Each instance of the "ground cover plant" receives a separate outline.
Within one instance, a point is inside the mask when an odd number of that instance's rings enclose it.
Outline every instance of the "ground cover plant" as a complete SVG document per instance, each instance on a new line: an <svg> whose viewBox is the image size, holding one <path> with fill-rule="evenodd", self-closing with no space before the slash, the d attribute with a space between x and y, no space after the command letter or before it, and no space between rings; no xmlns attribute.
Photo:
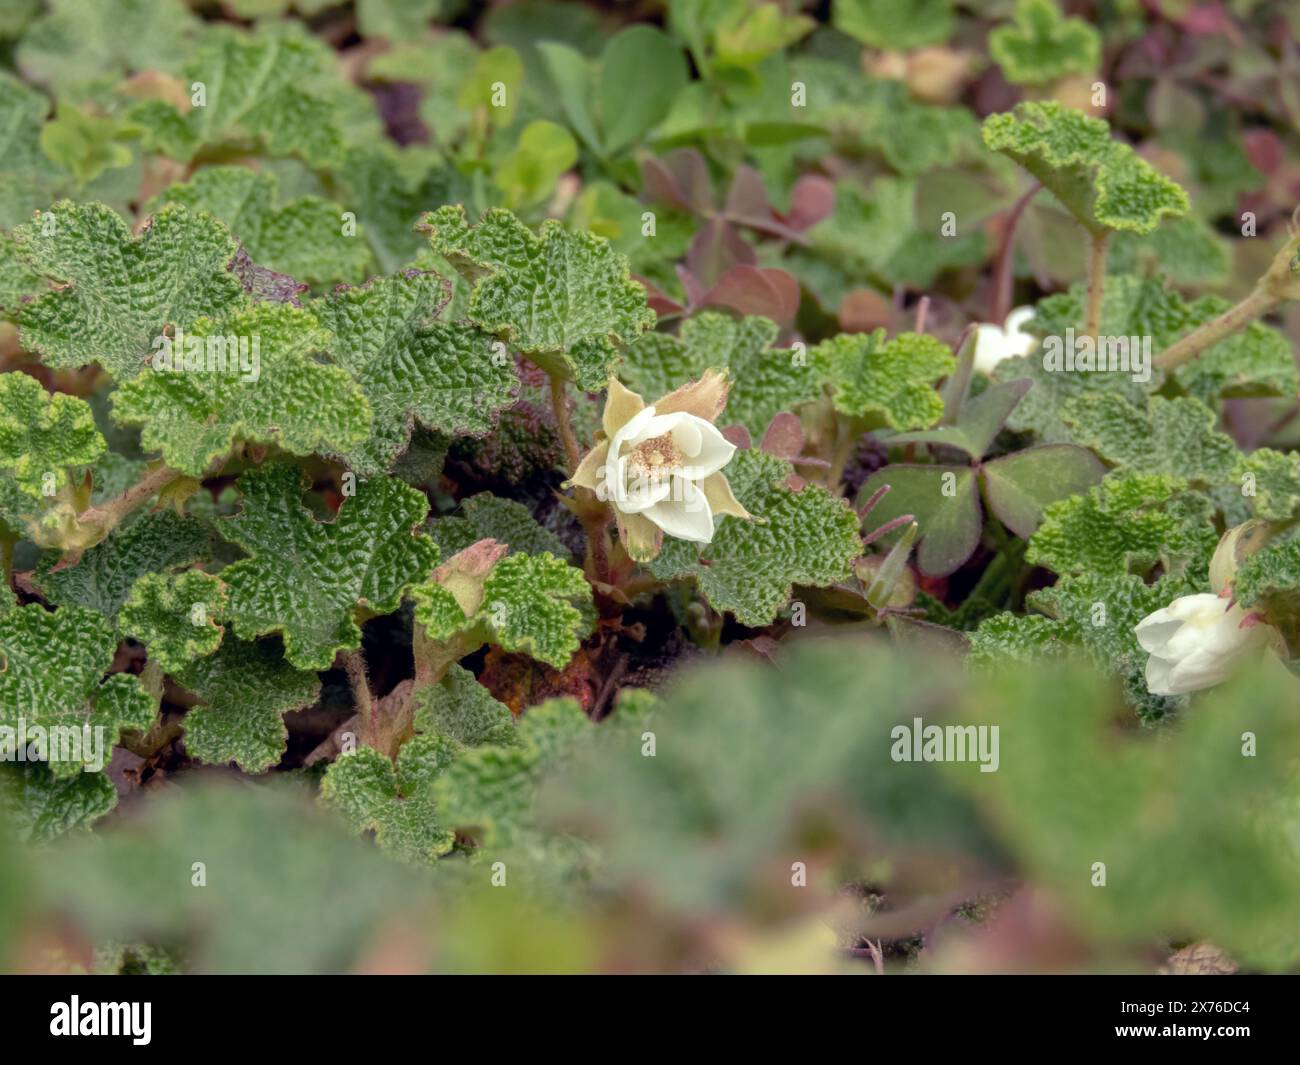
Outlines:
<svg viewBox="0 0 1300 1065"><path fill-rule="evenodd" d="M1300 967L1300 374L1300 10L1267 0L905 0L471 3L460 0L9 0L0 13L0 967L17 972L1287 972Z"/></svg>

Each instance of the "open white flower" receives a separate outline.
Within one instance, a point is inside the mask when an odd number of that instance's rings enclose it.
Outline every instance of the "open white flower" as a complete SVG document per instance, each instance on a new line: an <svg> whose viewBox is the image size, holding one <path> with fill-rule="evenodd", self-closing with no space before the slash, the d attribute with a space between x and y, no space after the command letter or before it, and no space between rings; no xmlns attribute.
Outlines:
<svg viewBox="0 0 1300 1065"><path fill-rule="evenodd" d="M1035 316L1034 307L1018 307L1010 313L1002 326L990 323L983 323L976 328L974 368L986 374L990 373L998 363L1008 358L1028 354L1037 342L1034 336L1022 331L1022 326Z"/></svg>
<svg viewBox="0 0 1300 1065"><path fill-rule="evenodd" d="M722 472L737 450L713 424L725 405L728 388L725 376L711 371L696 382L689 383L650 406L616 380L611 380L603 420L604 439L584 457L568 484L590 489L612 506L622 542L632 558L642 562L658 555L664 534L696 543L712 542L716 517L725 514L746 518L751 517L734 496Z"/></svg>
<svg viewBox="0 0 1300 1065"><path fill-rule="evenodd" d="M1177 598L1170 605L1147 616L1136 627L1137 642L1149 653L1145 674L1148 690L1155 695L1179 695L1213 686L1223 681L1242 658L1281 641L1277 631L1254 614L1249 614L1227 596L1204 593Z"/></svg>

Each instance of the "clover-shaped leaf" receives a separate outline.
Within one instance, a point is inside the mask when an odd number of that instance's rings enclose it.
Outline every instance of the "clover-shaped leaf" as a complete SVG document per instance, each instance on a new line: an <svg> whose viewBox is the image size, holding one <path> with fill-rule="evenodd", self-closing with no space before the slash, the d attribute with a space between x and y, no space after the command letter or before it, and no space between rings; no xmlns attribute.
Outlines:
<svg viewBox="0 0 1300 1065"><path fill-rule="evenodd" d="M1096 234L1117 230L1144 233L1152 231L1165 215L1176 216L1187 213L1190 204L1184 190L1137 155L1132 148L1112 138L1106 123L1052 101L1022 102L1011 112L992 115L984 122L983 135L987 147L1010 156L1049 189L1086 229Z"/></svg>
<svg viewBox="0 0 1300 1065"><path fill-rule="evenodd" d="M19 490L29 495L47 495L68 484L67 467L91 465L104 451L107 445L95 425L91 408L83 399L61 393L48 394L37 380L19 371L0 374L0 469L15 478Z"/></svg>
<svg viewBox="0 0 1300 1065"><path fill-rule="evenodd" d="M108 619L92 611L71 605L52 612L35 603L0 614L0 718L0 723L12 730L37 727L48 730L44 754L55 777L69 777L96 761L96 751L105 758L123 730L147 731L153 721L157 708L133 674L115 674L105 679L119 641Z"/></svg>
<svg viewBox="0 0 1300 1065"><path fill-rule="evenodd" d="M510 553L538 554L546 552L561 558L570 554L569 550L556 534L537 522L528 507L521 503L484 492L463 500L455 514L431 522L430 533L444 557L451 557L480 540L491 539L508 546Z"/></svg>
<svg viewBox="0 0 1300 1065"><path fill-rule="evenodd" d="M182 335L172 339L155 354L152 371L122 385L113 395L113 417L123 425L141 425L143 447L160 451L167 464L197 478L238 442L275 444L289 453L302 455L351 447L365 440L371 417L370 407L359 385L345 369L317 361L312 355L328 346L329 336L310 312L286 304L260 303L222 322L203 318Z"/></svg>
<svg viewBox="0 0 1300 1065"><path fill-rule="evenodd" d="M321 802L337 811L356 832L372 830L379 845L404 861L415 864L428 863L453 849L455 833L440 826L432 784L459 751L459 745L445 736L421 735L408 740L399 750L396 766L387 756L367 746L340 756L329 768L321 784Z"/></svg>
<svg viewBox="0 0 1300 1065"><path fill-rule="evenodd" d="M183 720L186 750L194 757L212 764L236 763L247 773L261 773L276 764L286 751L287 733L282 714L313 704L320 694L320 681L314 673L292 667L274 641L250 642L227 638L215 653L195 659L173 674L178 684L198 695L199 703L187 712Z"/></svg>
<svg viewBox="0 0 1300 1065"><path fill-rule="evenodd" d="M1101 33L1081 18L1064 18L1055 0L1017 0L1014 23L997 27L989 33L988 48L1007 81L1013 84L1045 84L1071 74L1089 74L1097 69L1101 51Z"/></svg>
<svg viewBox="0 0 1300 1065"><path fill-rule="evenodd" d="M260 174L243 166L202 167L189 183L170 186L150 207L180 204L194 212L206 211L224 223L258 265L311 284L361 281L370 265L371 255L362 233L345 233L343 207L316 196L307 196L278 204L277 179L272 175Z"/></svg>
<svg viewBox="0 0 1300 1065"><path fill-rule="evenodd" d="M788 485L794 469L784 460L757 450L738 451L726 471L735 497L757 520L744 520L724 515L717 520L713 541L705 546L668 538L661 553L650 565L651 572L662 581L693 577L701 594L717 611L731 611L743 625L768 625L791 597L794 585L827 586L848 578L850 563L862 553L858 518L845 501L819 486L805 485L796 491Z"/></svg>
<svg viewBox="0 0 1300 1065"><path fill-rule="evenodd" d="M548 553L505 555L505 545L486 540L449 560L430 580L412 590L416 620L434 641L463 637L469 650L485 642L509 651L521 652L562 670L593 626L592 590L581 570Z"/></svg>
<svg viewBox="0 0 1300 1065"><path fill-rule="evenodd" d="M122 632L145 644L150 659L156 661L165 672L175 674L196 659L210 654L218 648L224 631L215 619L223 615L226 603L225 587L219 577L191 568L173 577L162 573L149 573L137 580L119 614L119 624Z"/></svg>
<svg viewBox="0 0 1300 1065"><path fill-rule="evenodd" d="M107 206L59 201L39 220L20 227L13 234L26 265L60 286L23 305L19 316L20 336L26 346L41 353L45 362L54 367L77 367L97 362L121 383L144 371L155 341L169 327L187 328L203 316L220 316L244 302L244 292L237 278L226 269L238 249L228 230L216 220L173 206L154 215L139 236L133 236L124 220Z"/></svg>
<svg viewBox="0 0 1300 1065"><path fill-rule="evenodd" d="M447 285L433 274L412 271L375 280L360 288L340 288L313 305L323 324L334 333L333 353L338 362L356 378L375 412L369 437L352 449L329 449L362 476L388 471L397 455L407 447L415 421L446 435L483 435L495 426L497 412L513 403L518 391L513 359L507 357L503 346L489 335L472 327L434 320L448 300Z"/></svg>
<svg viewBox="0 0 1300 1065"><path fill-rule="evenodd" d="M463 206L448 206L426 216L424 223L434 249L475 280L468 311L476 325L500 338L549 371L572 378L582 389L602 389L618 357L616 344L629 344L655 323L656 315L647 305L645 288L629 278L628 262L602 238L566 230L558 221L548 220L536 236L508 210L488 210L475 226L468 223Z"/></svg>
<svg viewBox="0 0 1300 1065"><path fill-rule="evenodd" d="M757 440L778 412L789 411L819 395L822 381L808 359L800 359L795 350L772 348L778 333L777 323L758 316L735 317L711 311L701 313L683 322L678 336L650 331L629 347L617 376L635 392L648 396L668 395L684 381L697 380L709 369L729 369L731 382L724 422L744 425Z"/></svg>
<svg viewBox="0 0 1300 1065"><path fill-rule="evenodd" d="M238 635L248 640L271 632L283 633L288 662L302 669L327 670L338 651L357 649L360 643L360 619L396 610L407 587L428 575L439 555L428 536L412 531L426 518L427 502L421 493L390 477L360 480L354 497L345 499L333 522L320 522L302 505L303 473L294 466L270 464L244 474L238 482L244 497L242 512L222 523L222 535L251 555L223 569L220 576L229 589L228 615Z"/></svg>
<svg viewBox="0 0 1300 1065"><path fill-rule="evenodd" d="M810 354L831 389L836 411L864 421L870 426L900 429L924 429L934 424L943 415L944 403L934 386L936 381L953 370L956 362L949 347L928 334L903 333L886 342L883 328L868 334L841 334L819 344Z"/></svg>

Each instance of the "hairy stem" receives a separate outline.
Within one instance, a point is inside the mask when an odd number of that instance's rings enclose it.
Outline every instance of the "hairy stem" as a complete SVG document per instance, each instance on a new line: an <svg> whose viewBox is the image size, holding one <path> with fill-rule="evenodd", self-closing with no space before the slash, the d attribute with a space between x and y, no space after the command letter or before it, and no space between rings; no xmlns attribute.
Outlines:
<svg viewBox="0 0 1300 1065"><path fill-rule="evenodd" d="M84 529L90 529L106 534L134 509L146 503L165 487L183 476L181 472L164 465L152 470L119 496L100 504L89 507L78 516L77 524Z"/></svg>
<svg viewBox="0 0 1300 1065"><path fill-rule="evenodd" d="M567 393L564 379L556 374L548 373L552 408L565 453L567 463L571 472L576 471L581 459L580 449L573 428L570 416Z"/></svg>
<svg viewBox="0 0 1300 1065"><path fill-rule="evenodd" d="M1187 362L1196 357L1199 353L1228 336L1248 326L1251 322L1279 306L1283 300L1262 287L1254 290L1250 295L1216 318L1193 331L1176 342L1159 355L1154 361L1155 366L1162 369L1171 369Z"/></svg>
<svg viewBox="0 0 1300 1065"><path fill-rule="evenodd" d="M852 455L859 435L847 418L836 416L836 439L827 476L827 488L834 494L840 494L843 486L843 474Z"/></svg>
<svg viewBox="0 0 1300 1065"><path fill-rule="evenodd" d="M363 653L359 650L348 652L342 657L359 718L368 721L371 729L377 733L378 727L376 704L371 692L368 680L367 666Z"/></svg>
<svg viewBox="0 0 1300 1065"><path fill-rule="evenodd" d="M1089 251L1087 301L1084 334L1097 340L1100 331L1102 314L1106 265L1110 234L1108 230L1091 235Z"/></svg>

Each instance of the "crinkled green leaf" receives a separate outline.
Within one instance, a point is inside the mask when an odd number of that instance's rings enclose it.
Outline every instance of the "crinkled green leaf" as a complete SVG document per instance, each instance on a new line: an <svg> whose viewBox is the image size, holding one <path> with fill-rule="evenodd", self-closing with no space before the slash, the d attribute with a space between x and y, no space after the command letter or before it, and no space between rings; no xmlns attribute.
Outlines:
<svg viewBox="0 0 1300 1065"><path fill-rule="evenodd" d="M102 772L83 772L71 777L56 777L47 766L39 763L26 763L0 766L0 808L20 841L33 844L45 843L69 832L86 829L116 806L118 795L110 779Z"/></svg>
<svg viewBox="0 0 1300 1065"><path fill-rule="evenodd" d="M956 362L949 347L928 334L902 333L887 342L884 328L869 334L840 334L816 346L810 356L831 388L836 410L874 425L903 430L926 428L936 423L943 414L944 404L934 384L954 369Z"/></svg>
<svg viewBox="0 0 1300 1065"><path fill-rule="evenodd" d="M1047 506L1040 529L1030 538L1027 560L1060 574L1085 573L1104 575L1147 572L1159 562L1167 573L1205 574L1219 535L1211 522L1213 507L1205 496L1187 489L1185 481L1171 476L1116 472L1111 474L1085 495L1075 496Z"/></svg>
<svg viewBox="0 0 1300 1065"><path fill-rule="evenodd" d="M17 229L14 236L25 264L61 286L23 305L19 317L20 335L25 346L40 352L48 365L73 368L98 362L118 381L128 381L144 370L156 339L169 327L187 328L203 316L219 316L244 302L243 288L227 268L237 249L227 229L214 219L173 206L156 214L137 238L117 213L103 205L60 201L41 219Z"/></svg>
<svg viewBox="0 0 1300 1065"><path fill-rule="evenodd" d="M386 614L396 610L407 587L427 576L438 558L437 548L427 536L412 531L426 518L427 501L421 493L390 477L360 480L354 497L345 499L334 522L318 522L302 504L303 472L294 466L270 464L244 474L238 483L244 498L242 512L222 524L222 535L251 555L225 568L220 575L229 588L229 615L236 633L247 640L271 632L283 632L288 662L303 669L328 669L338 651L355 649L360 643L359 621L366 615Z"/></svg>
<svg viewBox="0 0 1300 1065"><path fill-rule="evenodd" d="M134 158L131 149L122 142L123 129L117 120L87 113L70 104L59 103L55 117L43 127L40 137L41 148L52 161L69 171L80 185L91 182L107 171L129 166Z"/></svg>
<svg viewBox="0 0 1300 1065"><path fill-rule="evenodd" d="M356 283L365 278L372 256L359 225L352 234L345 234L344 207L311 195L279 203L276 177L236 166L202 167L188 183L172 185L150 205L152 209L177 202L194 212L206 211L225 223L257 264L311 284L341 282Z"/></svg>
<svg viewBox="0 0 1300 1065"><path fill-rule="evenodd" d="M361 747L338 758L330 767L321 783L321 802L337 811L356 832L373 830L379 845L404 861L415 864L428 863L451 850L455 841L455 833L441 827L431 785L456 755L459 745L445 736L425 735L409 739L399 750L396 768L389 758L373 748Z"/></svg>
<svg viewBox="0 0 1300 1065"><path fill-rule="evenodd" d="M497 413L515 400L518 386L513 361L490 335L468 326L434 320L448 299L445 283L432 274L412 271L375 280L361 288L340 288L313 305L323 324L334 333L333 354L358 381L375 413L369 438L352 449L329 448L361 476L387 471L409 442L415 421L446 435L485 434L495 425Z"/></svg>
<svg viewBox="0 0 1300 1065"><path fill-rule="evenodd" d="M862 553L858 519L846 501L813 484L794 491L786 484L793 470L788 462L756 450L738 452L725 470L734 495L757 521L724 516L717 519L713 541L705 546L667 538L662 552L648 567L661 581L693 577L701 594L717 611L731 611L741 623L753 626L768 625L791 597L794 585L827 586L848 578L851 562Z"/></svg>
<svg viewBox="0 0 1300 1065"><path fill-rule="evenodd" d="M62 393L49 394L35 378L19 372L0 373L0 469L16 479L18 489L32 496L46 494L46 485L55 492L69 483L67 468L92 464L107 447L95 424L90 407L84 400Z"/></svg>
<svg viewBox="0 0 1300 1065"><path fill-rule="evenodd" d="M835 0L832 11L833 23L838 30L873 48L901 51L942 43L953 33L955 21L951 0Z"/></svg>
<svg viewBox="0 0 1300 1065"><path fill-rule="evenodd" d="M150 659L157 662L165 672L175 674L195 659L209 655L220 646L223 630L216 619L223 615L226 603L225 587L219 577L191 568L173 577L159 573L146 573L135 584L118 617L121 632L145 644Z"/></svg>
<svg viewBox="0 0 1300 1065"><path fill-rule="evenodd" d="M1198 400L1188 397L1169 399L1152 395L1145 410L1107 396L1081 395L1068 400L1061 415L1076 442L1091 448L1115 467L1147 474L1164 474L1208 486L1221 483L1230 476L1239 455L1232 439L1214 428L1217 420L1213 411Z"/></svg>
<svg viewBox="0 0 1300 1065"><path fill-rule="evenodd" d="M415 617L433 640L445 641L461 633L472 632L479 639L507 650L525 653L558 669L563 669L592 627L591 588L581 570L545 552L536 555L520 553L505 556L494 564L483 582L481 605L469 615L444 586L432 580L415 588L411 594L416 604Z"/></svg>
<svg viewBox="0 0 1300 1065"><path fill-rule="evenodd" d="M1273 521L1288 521L1300 506L1300 453L1291 452L1283 453L1267 448L1260 448L1240 460L1231 472L1231 481L1234 486L1240 485L1242 494L1256 516Z"/></svg>
<svg viewBox="0 0 1300 1065"><path fill-rule="evenodd" d="M213 764L237 763L247 773L260 773L274 766L286 751L287 733L282 714L313 704L319 696L320 683L315 674L290 666L274 641L248 642L227 637L215 654L196 659L175 672L174 679L201 700L184 716L185 746L191 756Z"/></svg>
<svg viewBox="0 0 1300 1065"><path fill-rule="evenodd" d="M111 619L116 618L134 583L142 576L206 557L211 539L210 531L201 521L182 517L170 510L142 514L114 529L105 540L87 550L74 565L55 568L61 558L54 551L43 557L36 570L36 580L43 594L54 604L87 607Z"/></svg>
<svg viewBox="0 0 1300 1065"><path fill-rule="evenodd" d="M536 236L507 210L488 210L475 226L468 223L463 206L448 206L425 219L433 248L475 279L468 315L481 328L498 336L537 363L573 378L580 387L591 390L602 388L618 357L617 344L629 344L655 323L656 315L646 304L645 288L629 278L628 260L614 252L605 239L571 231L549 219Z"/></svg>
<svg viewBox="0 0 1300 1065"><path fill-rule="evenodd" d="M988 36L988 49L1007 81L1013 84L1045 84L1072 74L1089 74L1097 71L1101 50L1101 33L1081 18L1064 18L1055 0L1017 0L1014 22L997 27Z"/></svg>
<svg viewBox="0 0 1300 1065"><path fill-rule="evenodd" d="M435 519L431 524L430 532L444 558L448 558L479 540L492 539L508 545L511 553L541 554L545 551L562 559L571 553L558 536L534 520L529 508L521 503L484 492L463 500L457 512L451 516Z"/></svg>
<svg viewBox="0 0 1300 1065"><path fill-rule="evenodd" d="M507 746L515 742L514 720L508 707L493 697L486 687L479 683L471 672L453 663L442 680L436 685L424 688L418 694L414 722L415 732L445 735L466 746L490 743Z"/></svg>
<svg viewBox="0 0 1300 1065"><path fill-rule="evenodd" d="M1175 285L1208 286L1222 284L1227 280L1230 266L1230 243L1199 216L1189 215L1167 220L1149 234L1143 235L1127 232L1116 233L1111 244L1107 267L1110 274L1158 274L1168 277Z"/></svg>
<svg viewBox="0 0 1300 1065"><path fill-rule="evenodd" d="M77 730L79 744L66 752L57 750L52 736L46 754L55 777L71 777L92 761L93 753L81 740L83 727L102 728L103 745L101 753L106 760L122 730L148 730L157 710L136 676L116 673L100 683L112 662L119 640L109 620L92 611L73 606L50 612L38 604L31 604L0 614L0 716L0 724L16 730L21 718L28 728L62 726Z"/></svg>
<svg viewBox="0 0 1300 1065"><path fill-rule="evenodd" d="M755 440L759 439L776 413L791 410L821 394L821 382L814 366L792 349L772 348L779 330L775 322L756 316L734 317L715 312L703 312L683 322L678 336L657 332L649 332L628 348L617 376L649 404L691 380L698 380L708 368L729 370L732 383L723 423L744 425Z"/></svg>
<svg viewBox="0 0 1300 1065"><path fill-rule="evenodd" d="M51 199L51 190L62 177L61 171L39 147L39 135L50 106L47 98L11 76L0 72L0 227L8 228L30 219L34 211L47 207ZM6 300L4 305L11 308L14 304Z"/></svg>
<svg viewBox="0 0 1300 1065"><path fill-rule="evenodd" d="M1175 182L1162 175L1124 143L1114 140L1106 123L1050 100L1019 103L1013 112L992 115L984 121L983 134L987 147L1010 156L1047 187L1083 225L1096 233L1117 230L1145 233L1155 229L1162 217L1183 215L1190 209L1187 195Z"/></svg>
<svg viewBox="0 0 1300 1065"><path fill-rule="evenodd" d="M113 417L121 424L142 426L142 445L161 452L168 465L198 478L238 442L275 444L292 455L331 451L361 444L369 430L371 411L360 386L344 368L319 362L313 355L329 346L329 335L310 312L286 304L262 303L220 322L205 318L186 331L184 349L173 342L170 367L158 364L166 349L155 354L153 370L123 384L113 395Z"/></svg>

